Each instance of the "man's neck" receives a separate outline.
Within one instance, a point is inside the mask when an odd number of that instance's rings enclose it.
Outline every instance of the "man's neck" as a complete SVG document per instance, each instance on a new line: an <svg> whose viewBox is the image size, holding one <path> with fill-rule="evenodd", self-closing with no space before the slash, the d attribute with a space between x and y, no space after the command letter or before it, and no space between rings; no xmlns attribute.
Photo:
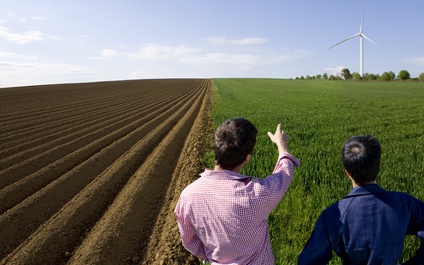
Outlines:
<svg viewBox="0 0 424 265"><path fill-rule="evenodd" d="M374 181L361 185L358 184L352 180L352 184L353 188L360 186L363 186L371 184L377 184L376 181Z"/></svg>
<svg viewBox="0 0 424 265"><path fill-rule="evenodd" d="M237 173L240 173L242 166L241 164L240 166L238 166L235 168L229 171L233 171ZM229 169L224 169L219 166L220 165L215 165L214 170L227 170Z"/></svg>

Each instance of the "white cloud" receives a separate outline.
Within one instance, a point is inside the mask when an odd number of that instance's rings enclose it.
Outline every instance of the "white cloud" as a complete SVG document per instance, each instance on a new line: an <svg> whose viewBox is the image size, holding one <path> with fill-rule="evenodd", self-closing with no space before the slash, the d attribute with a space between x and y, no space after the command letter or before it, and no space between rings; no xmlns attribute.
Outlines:
<svg viewBox="0 0 424 265"><path fill-rule="evenodd" d="M38 16L30 16L29 19L28 19L24 17L18 17L15 13L9 12L5 14L0 13L0 17L1 15L3 17L2 21L5 22L16 22L14 21L21 22L26 22L29 20L34 21L38 21L47 20L47 18Z"/></svg>
<svg viewBox="0 0 424 265"><path fill-rule="evenodd" d="M417 65L422 66L424 66L424 57L412 57L414 58L410 58L404 59L404 62Z"/></svg>
<svg viewBox="0 0 424 265"><path fill-rule="evenodd" d="M156 61L170 60L174 60L186 57L196 53L201 50L194 48L189 48L184 45L174 46L176 47L156 44L146 44L141 47L139 51L135 53L131 53L123 54L124 56L132 58L149 60Z"/></svg>
<svg viewBox="0 0 424 265"><path fill-rule="evenodd" d="M47 18L35 16L33 16L32 15L31 20L36 21L46 20Z"/></svg>
<svg viewBox="0 0 424 265"><path fill-rule="evenodd" d="M1 18L1 22L19 21L24 21L24 19L21 19L17 18L17 17L14 13L10 12L6 13L0 13Z"/></svg>
<svg viewBox="0 0 424 265"><path fill-rule="evenodd" d="M338 66L336 67L332 67L324 68L325 71L328 71L328 75L340 76L341 75L341 71L345 68L347 67L342 66Z"/></svg>
<svg viewBox="0 0 424 265"><path fill-rule="evenodd" d="M247 52L209 51L204 48L191 48L184 45L170 46L149 43L151 44L143 44L138 52L130 53L124 53L111 49L103 49L100 56L90 57L90 59L97 60L102 60L112 57L123 57L151 61L171 61L179 64L205 66L228 65L237 65L245 67L251 67L255 65L259 65L274 64L294 60L300 58L305 58L310 56L311 52L307 50L287 51L276 51L260 52L256 50L252 52Z"/></svg>
<svg viewBox="0 0 424 265"><path fill-rule="evenodd" d="M301 59L311 57L313 54L313 52L309 50L303 49L301 50L276 50L271 52L265 53L263 53L263 59L261 59L260 63L263 64L274 64L292 61L297 59Z"/></svg>
<svg viewBox="0 0 424 265"><path fill-rule="evenodd" d="M238 39L230 40L225 37L221 36L216 36L214 37L207 38L207 42L208 41L216 45L256 45L264 43L268 41L266 38L253 37Z"/></svg>
<svg viewBox="0 0 424 265"><path fill-rule="evenodd" d="M38 56L33 56L20 54L16 54L16 53L0 51L0 58L12 58L29 59L36 59L37 57Z"/></svg>
<svg viewBox="0 0 424 265"><path fill-rule="evenodd" d="M118 52L118 51L111 49L102 49L101 56L89 57L92 59L97 59L95 60L104 59L108 57L119 57L119 56L128 58L139 59L154 61L177 60L185 57L190 56L200 51L200 49L190 48L184 45L173 46L169 46L157 44L144 44L137 52L129 53Z"/></svg>
<svg viewBox="0 0 424 265"><path fill-rule="evenodd" d="M204 65L230 64L231 65L252 65L258 62L259 58L258 56L247 54L240 54L218 53L209 53L205 54L183 58L178 61L183 64Z"/></svg>
<svg viewBox="0 0 424 265"><path fill-rule="evenodd" d="M21 86L25 85L48 84L70 82L76 82L74 80L89 81L94 79L94 74L89 68L70 64L56 64L34 63L19 63L8 61L0 61L0 87Z"/></svg>
<svg viewBox="0 0 424 265"><path fill-rule="evenodd" d="M93 57L88 57L88 59L95 60L105 60L108 58L101 56L91 56Z"/></svg>
<svg viewBox="0 0 424 265"><path fill-rule="evenodd" d="M37 41L40 41L45 39L44 34L39 31L33 30L35 31L29 31L22 33L18 33L10 32L7 28L0 26L0 37L2 37L11 42L13 42L19 44L25 44Z"/></svg>
<svg viewBox="0 0 424 265"><path fill-rule="evenodd" d="M115 57L119 55L118 52L112 49L103 49L101 53L102 56L107 57Z"/></svg>
<svg viewBox="0 0 424 265"><path fill-rule="evenodd" d="M155 78L165 78L163 77L171 78L178 77L178 74L174 71L176 70L162 69L156 69L152 71L151 70L139 71L141 70L134 71L130 73L129 73L128 77L131 79L137 79L150 78L148 79Z"/></svg>

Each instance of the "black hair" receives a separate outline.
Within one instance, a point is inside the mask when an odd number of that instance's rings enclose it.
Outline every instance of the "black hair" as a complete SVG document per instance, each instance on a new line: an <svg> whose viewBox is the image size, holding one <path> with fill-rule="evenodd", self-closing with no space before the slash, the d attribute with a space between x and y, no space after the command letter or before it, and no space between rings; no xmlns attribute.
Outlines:
<svg viewBox="0 0 424 265"><path fill-rule="evenodd" d="M372 182L376 180L378 174L380 169L380 161L382 150L379 141L375 138L370 135L366 135L362 136L358 136L352 137L346 141L342 149L342 160L344 167L349 174L355 182L359 185L365 185Z"/></svg>
<svg viewBox="0 0 424 265"><path fill-rule="evenodd" d="M217 129L215 133L214 142L215 163L224 169L231 170L243 163L248 154L252 154L256 143L257 129L251 122L244 118L233 118L235 119L230 119L222 123Z"/></svg>

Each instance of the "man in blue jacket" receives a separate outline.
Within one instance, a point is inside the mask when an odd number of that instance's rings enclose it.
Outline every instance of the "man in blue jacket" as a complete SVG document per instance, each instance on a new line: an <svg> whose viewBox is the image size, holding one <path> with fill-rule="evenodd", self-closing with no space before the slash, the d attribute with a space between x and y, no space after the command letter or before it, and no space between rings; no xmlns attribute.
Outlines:
<svg viewBox="0 0 424 265"><path fill-rule="evenodd" d="M343 264L356 265L362 264L397 265L402 252L404 241L406 235L415 235L421 240L421 244L414 256L403 264L424 264L424 203L408 194L400 192L388 192L375 183L380 167L381 148L378 140L370 136L357 136L349 139L344 145L342 151L342 159L345 171L352 181L353 189L346 197L330 206L322 212L308 241L298 259L298 265L314 264L312 265L326 264L331 260L333 251L342 258Z"/></svg>

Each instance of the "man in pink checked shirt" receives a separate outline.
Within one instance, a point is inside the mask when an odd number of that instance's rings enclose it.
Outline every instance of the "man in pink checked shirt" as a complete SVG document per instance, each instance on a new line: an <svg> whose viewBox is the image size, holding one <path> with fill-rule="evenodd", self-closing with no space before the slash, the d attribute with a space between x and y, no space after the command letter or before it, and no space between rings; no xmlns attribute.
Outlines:
<svg viewBox="0 0 424 265"><path fill-rule="evenodd" d="M288 153L288 136L282 131L279 124L275 133L268 132L271 141L275 143L278 149L279 155L273 174L262 179L254 178L240 174L240 170L248 163L252 155L256 142L257 129L251 122L243 118L234 118L226 121L217 128L214 141L215 166L213 170L206 169L199 178L184 189L174 211L184 247L200 259L215 264L258 264L263 265L274 264L274 257L272 253L268 229L268 216L284 195L293 179L294 167L300 165L300 161Z"/></svg>

